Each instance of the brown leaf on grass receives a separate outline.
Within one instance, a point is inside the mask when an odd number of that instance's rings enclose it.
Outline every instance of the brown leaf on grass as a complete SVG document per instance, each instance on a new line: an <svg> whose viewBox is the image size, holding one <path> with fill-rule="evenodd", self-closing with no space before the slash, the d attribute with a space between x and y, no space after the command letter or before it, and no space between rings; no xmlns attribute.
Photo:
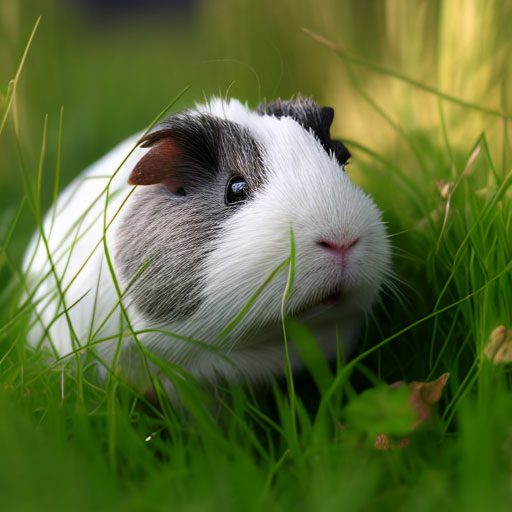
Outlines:
<svg viewBox="0 0 512 512"><path fill-rule="evenodd" d="M378 434L375 439L374 444L374 448L377 450L386 451L391 448L395 448L402 449L407 447L411 442L409 438L400 438L395 441L391 439L388 434Z"/></svg>
<svg viewBox="0 0 512 512"><path fill-rule="evenodd" d="M480 143L473 151L467 161L464 169L462 174L463 176L467 176L473 173L474 167L474 165L481 152L481 148Z"/></svg>
<svg viewBox="0 0 512 512"><path fill-rule="evenodd" d="M410 383L409 386L412 392L411 395L411 404L417 412L418 420L414 428L416 428L430 416L432 406L440 400L444 388L449 377L449 373L445 373L435 380L428 382L419 382L415 381Z"/></svg>
<svg viewBox="0 0 512 512"><path fill-rule="evenodd" d="M417 415L417 419L412 427L412 431L415 430L429 418L432 408L440 399L449 377L449 373L445 373L435 380L426 382L414 381L408 384L411 391L409 403L415 411ZM407 447L411 442L409 438L399 438L395 440L391 439L388 434L382 433L376 436L374 443L374 448L378 450L388 450L391 448L397 448L401 449ZM399 381L390 385L390 387L394 388L407 384L402 381Z"/></svg>
<svg viewBox="0 0 512 512"><path fill-rule="evenodd" d="M374 448L378 450L389 450L390 446L390 437L386 434L381 433L376 436L374 443Z"/></svg>
<svg viewBox="0 0 512 512"><path fill-rule="evenodd" d="M501 325L493 330L489 336L489 340L484 350L484 354L489 360L495 364L504 364L512 362L512 327L507 330L505 326Z"/></svg>
<svg viewBox="0 0 512 512"><path fill-rule="evenodd" d="M411 391L410 403L417 413L417 421L412 429L415 429L429 417L432 406L440 400L444 388L449 377L449 373L445 373L435 380L426 382L418 381L413 381L407 384L408 385ZM399 381L390 385L390 387L395 388L406 384L405 382Z"/></svg>
<svg viewBox="0 0 512 512"><path fill-rule="evenodd" d="M438 190L442 199L446 199L445 200L449 198L453 189L453 183L444 181L445 180L440 180L436 181L436 187Z"/></svg>

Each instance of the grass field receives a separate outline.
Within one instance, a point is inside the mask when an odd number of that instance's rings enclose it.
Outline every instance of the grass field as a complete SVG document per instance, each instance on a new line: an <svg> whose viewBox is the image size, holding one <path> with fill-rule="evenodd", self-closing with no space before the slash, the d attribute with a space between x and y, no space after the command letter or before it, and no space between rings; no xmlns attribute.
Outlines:
<svg viewBox="0 0 512 512"><path fill-rule="evenodd" d="M64 2L2 0L0 12L0 511L77 510L335 510L509 510L512 502L512 330L496 354L485 350L496 327L512 328L512 33L510 0L382 1L202 2L188 18L173 20L171 15L97 18ZM146 125L187 85L189 89L171 109L176 110L212 94L229 93L254 105L263 98L288 97L300 91L336 108L333 133L344 140L354 156L347 172L372 196L383 211L392 240L401 297L383 296L352 360L332 370L313 354L308 360L309 374L262 391L230 387L212 409L203 391L187 383L187 414L176 413L168 402L158 411L114 377L100 388L89 373L56 364L50 367L24 344L31 311L19 309L21 257L26 244L57 190L119 141ZM429 419L415 430L408 389L387 387L395 381L431 381L448 372L451 376ZM290 337L307 346L315 346L301 326L288 323ZM375 449L376 434L389 434L392 446L386 450ZM397 446L404 437L410 441L406 448Z"/></svg>

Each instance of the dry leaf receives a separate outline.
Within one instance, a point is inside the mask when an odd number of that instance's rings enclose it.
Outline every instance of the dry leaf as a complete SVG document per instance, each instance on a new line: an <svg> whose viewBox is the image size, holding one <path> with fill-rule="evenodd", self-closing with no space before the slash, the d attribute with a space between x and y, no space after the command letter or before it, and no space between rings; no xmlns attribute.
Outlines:
<svg viewBox="0 0 512 512"><path fill-rule="evenodd" d="M436 182L436 187L438 190L442 199L448 199L453 189L453 183L451 182L447 182L443 180L439 180L437 181Z"/></svg>
<svg viewBox="0 0 512 512"><path fill-rule="evenodd" d="M419 426L427 420L431 412L432 406L440 400L442 392L445 387L450 373L445 373L435 380L426 382L414 381L408 384L411 391L410 403L417 415L417 420L411 430L416 430ZM391 448L406 448L411 442L409 438L400 438L394 441L387 434L381 433L376 436L374 443L374 448L378 450L388 450ZM404 382L400 381L389 385L394 388L404 385Z"/></svg>
<svg viewBox="0 0 512 512"><path fill-rule="evenodd" d="M484 350L484 355L495 364L503 364L512 362L512 327L507 330L505 326L501 325L492 331L489 337L489 340Z"/></svg>
<svg viewBox="0 0 512 512"><path fill-rule="evenodd" d="M430 415L432 406L440 400L444 388L449 377L449 373L445 373L435 380L428 382L411 382L409 386L412 392L411 395L411 404L417 412L418 418L415 428L425 421Z"/></svg>
<svg viewBox="0 0 512 512"><path fill-rule="evenodd" d="M394 442L391 440L389 435L385 434L378 434L375 439L374 444L374 448L377 450L385 451L391 448L395 448L402 449L407 447L411 442L409 438L401 438Z"/></svg>
<svg viewBox="0 0 512 512"><path fill-rule="evenodd" d="M388 435L386 434L378 434L375 439L374 444L374 448L378 450L388 450L390 447L390 439Z"/></svg>
<svg viewBox="0 0 512 512"><path fill-rule="evenodd" d="M481 147L479 144L473 151L467 161L464 169L462 173L463 176L466 176L471 175L474 169L474 165L481 152Z"/></svg>

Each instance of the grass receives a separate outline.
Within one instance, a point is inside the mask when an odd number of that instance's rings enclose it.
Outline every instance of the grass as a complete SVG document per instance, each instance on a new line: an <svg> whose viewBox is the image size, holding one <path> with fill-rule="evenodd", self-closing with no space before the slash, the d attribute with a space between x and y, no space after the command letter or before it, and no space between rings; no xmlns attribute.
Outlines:
<svg viewBox="0 0 512 512"><path fill-rule="evenodd" d="M132 38L144 28L98 30L92 49L80 49L88 39L86 25L48 2L27 54L22 51L39 13L35 4L18 10L20 34L15 49L1 42L11 60L0 102L2 164L0 170L0 501L3 510L361 510L508 510L512 497L512 413L510 364L493 364L483 353L496 326L512 327L512 205L510 50L512 39L505 21L512 10L511 2L369 2L364 13L358 2L326 2L321 10L308 1L279 5L265 1L257 7L226 0L203 8L192 34L201 34L200 43L185 33L170 36L156 23L147 41ZM177 410L162 396L161 410L129 388L119 374L111 373L105 386L97 386L90 362L47 365L44 356L25 347L31 308L18 306L23 283L19 261L27 240L62 183L128 133L139 129L189 82L193 85L172 108L176 109L206 94L226 90L234 80L233 93L254 102L265 96L289 96L299 88L336 108L335 133L341 133L354 155L349 171L383 210L392 238L402 300L384 294L353 358L328 366L305 327L288 319L282 324L286 341L298 345L309 371L261 390L227 386L213 398L188 378L182 383L186 411ZM411 433L409 392L389 389L389 382L431 380L446 372L451 373L441 401L429 421ZM125 75L132 65L153 73L178 40L189 45L183 55L170 57L174 66L183 65L183 78L163 73L143 102L139 94L148 80L136 72L121 94L112 61L116 56ZM376 431L411 439L407 448L381 451L374 448ZM97 72L100 88L83 100L91 111L80 110L77 93L91 90L87 77ZM66 40L61 58L70 75L64 76L55 61L58 36ZM41 59L60 77L55 86L47 85ZM288 272L293 282L293 232L290 258L275 270ZM209 41L214 49L210 55L196 52ZM50 104L48 120L40 109ZM201 72L190 71L195 58ZM241 316L252 305L240 304ZM220 26L208 22L214 14Z"/></svg>

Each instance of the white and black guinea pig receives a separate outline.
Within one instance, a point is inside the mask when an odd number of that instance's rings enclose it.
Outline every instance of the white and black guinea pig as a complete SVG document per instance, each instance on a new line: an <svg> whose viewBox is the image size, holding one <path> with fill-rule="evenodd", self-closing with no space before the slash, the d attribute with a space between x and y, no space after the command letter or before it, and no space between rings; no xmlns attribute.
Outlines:
<svg viewBox="0 0 512 512"><path fill-rule="evenodd" d="M61 195L44 222L44 239L38 232L25 256L28 294L35 308L29 337L31 345L49 347L58 358L75 353L91 351L101 364L113 366L133 385L143 390L149 385L148 370L172 389L158 361L182 368L204 383L214 384L217 379L261 381L282 372L285 364L281 319L283 297L290 276L287 264L294 245L294 285L285 303L284 316L302 319L313 331L328 358L334 356L339 339L347 351L356 341L361 324L390 272L390 249L381 214L371 198L351 182L343 167L350 155L344 145L329 136L334 114L333 108L319 106L310 98L260 104L254 111L236 100L215 99L166 119L144 135L139 134L125 141L79 176ZM290 346L292 367L300 367L300 360Z"/></svg>

